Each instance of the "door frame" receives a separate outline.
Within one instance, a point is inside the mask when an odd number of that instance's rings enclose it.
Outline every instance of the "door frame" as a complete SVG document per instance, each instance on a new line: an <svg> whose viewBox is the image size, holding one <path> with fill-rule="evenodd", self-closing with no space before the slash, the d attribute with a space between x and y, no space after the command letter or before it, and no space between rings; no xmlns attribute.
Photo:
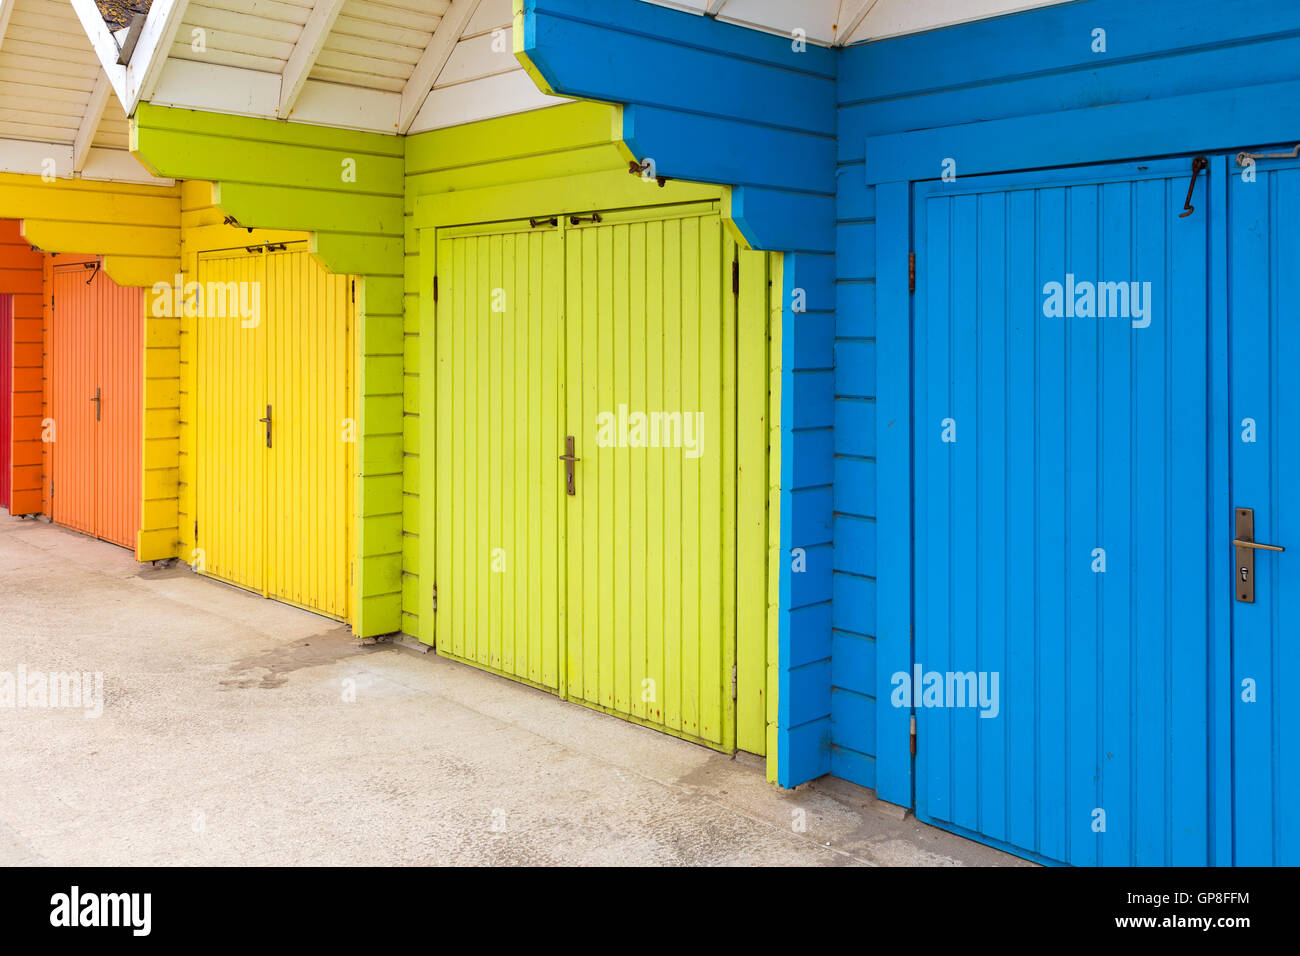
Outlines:
<svg viewBox="0 0 1300 956"><path fill-rule="evenodd" d="M889 700L891 673L911 668L914 615L913 366L915 319L909 276L917 186L942 178L941 156L956 156L961 177L1031 172L1068 179L1083 168L1207 155L1205 211L1209 217L1210 435L1211 540L1230 540L1227 295L1227 196L1231 157L1239 150L1268 151L1294 146L1294 123L1283 118L1285 97L1300 93L1300 82L1268 84L1236 109L1220 109L1240 99L1232 89L1163 99L866 137L866 184L876 191L877 410L876 435L878 461L877 700ZM1225 865L1232 861L1231 686L1231 550L1218 557L1226 586L1211 589L1210 617L1214 631L1210 685L1223 691L1210 696L1210 865ZM916 806L911 712L880 706L877 715L877 796L904 807ZM1222 118L1212 129L1197 119L1206 114Z"/></svg>

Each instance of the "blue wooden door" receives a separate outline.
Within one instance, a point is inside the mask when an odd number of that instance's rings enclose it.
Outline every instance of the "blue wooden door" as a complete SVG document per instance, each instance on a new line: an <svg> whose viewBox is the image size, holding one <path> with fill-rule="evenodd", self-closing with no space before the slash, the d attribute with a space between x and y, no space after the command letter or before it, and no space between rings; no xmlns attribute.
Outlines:
<svg viewBox="0 0 1300 956"><path fill-rule="evenodd" d="M1234 863L1246 865L1300 865L1300 572L1300 364L1300 161L1260 161L1252 172L1232 165L1228 189L1229 255L1229 325L1231 337L1231 434L1232 507L1253 510L1255 541L1286 547L1286 552L1255 551L1254 603L1233 600L1232 681L1232 747ZM1235 549L1220 541L1215 559L1236 564Z"/></svg>
<svg viewBox="0 0 1300 956"><path fill-rule="evenodd" d="M916 806L919 818L1046 860L1080 864L1204 864L1209 862L1211 801L1209 680L1214 634L1209 589L1224 586L1209 531L1212 487L1208 176L1201 175L1193 200L1199 211L1180 219L1190 180L1190 159L921 184L914 188L917 276L914 310L915 621L913 674L894 676L892 705L914 708L917 729Z"/></svg>

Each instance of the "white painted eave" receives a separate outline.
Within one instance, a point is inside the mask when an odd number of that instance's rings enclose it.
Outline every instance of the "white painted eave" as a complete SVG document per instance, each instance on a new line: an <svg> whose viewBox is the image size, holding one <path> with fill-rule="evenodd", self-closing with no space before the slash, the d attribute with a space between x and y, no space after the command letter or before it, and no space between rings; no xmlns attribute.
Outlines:
<svg viewBox="0 0 1300 956"><path fill-rule="evenodd" d="M511 0L319 0L312 3L273 3L226 9L209 0L154 0L143 34L128 67L117 66L118 48L91 0L71 0L127 114L132 116L139 102L389 134L415 133L554 105L566 100L539 93L513 54L513 6Z"/></svg>
<svg viewBox="0 0 1300 956"><path fill-rule="evenodd" d="M777 35L802 38L816 45L836 47L916 33L1067 2L1072 0L796 0L641 0L646 2Z"/></svg>
<svg viewBox="0 0 1300 956"><path fill-rule="evenodd" d="M77 178L151 184L170 184L151 175L128 151L126 117L115 94L120 86L125 91L125 69L107 72L84 28L84 23L65 0L0 0L0 121L0 171L62 179ZM98 39L116 50L116 43L106 27Z"/></svg>

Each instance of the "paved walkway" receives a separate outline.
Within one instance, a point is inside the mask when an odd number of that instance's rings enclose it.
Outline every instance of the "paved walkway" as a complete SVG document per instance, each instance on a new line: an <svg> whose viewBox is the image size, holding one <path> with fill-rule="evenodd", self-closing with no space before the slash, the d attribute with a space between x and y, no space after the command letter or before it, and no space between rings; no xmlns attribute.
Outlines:
<svg viewBox="0 0 1300 956"><path fill-rule="evenodd" d="M537 864L952 865L1020 863L1013 858L907 819L858 788L828 781L785 792L766 782L758 760L729 758L449 661L388 644L362 648L336 623L199 577L186 568L141 567L126 551L35 520L19 521L0 511L0 674L103 673L103 716L89 720L79 708L0 707L0 865L245 864Z"/></svg>

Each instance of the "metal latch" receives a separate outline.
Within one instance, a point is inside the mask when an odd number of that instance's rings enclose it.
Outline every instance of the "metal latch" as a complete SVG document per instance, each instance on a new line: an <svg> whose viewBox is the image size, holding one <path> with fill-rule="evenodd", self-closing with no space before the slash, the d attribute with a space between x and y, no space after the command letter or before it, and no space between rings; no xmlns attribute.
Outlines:
<svg viewBox="0 0 1300 956"><path fill-rule="evenodd" d="M1183 212L1179 214L1179 218L1185 218L1191 216L1195 210L1192 201L1196 184L1201 172L1207 169L1210 161L1204 156L1198 156L1193 159L1192 170L1192 179L1188 191Z"/></svg>
<svg viewBox="0 0 1300 956"><path fill-rule="evenodd" d="M1290 153L1252 153L1245 151L1239 152L1236 157L1237 166L1244 168L1257 160L1278 159L1289 159L1300 158L1300 143Z"/></svg>

